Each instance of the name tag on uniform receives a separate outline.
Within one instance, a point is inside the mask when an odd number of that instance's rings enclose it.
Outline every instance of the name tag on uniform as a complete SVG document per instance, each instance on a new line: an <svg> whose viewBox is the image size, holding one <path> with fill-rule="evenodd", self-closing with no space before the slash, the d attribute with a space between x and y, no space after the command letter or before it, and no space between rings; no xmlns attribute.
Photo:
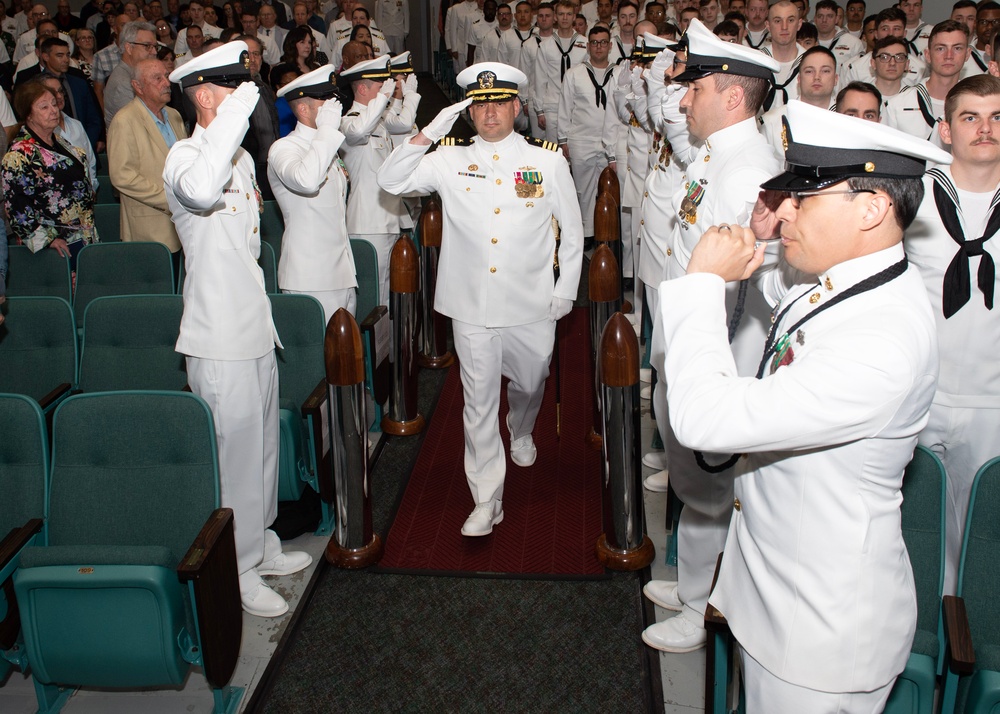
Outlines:
<svg viewBox="0 0 1000 714"><path fill-rule="evenodd" d="M525 169L515 171L514 176L515 191L518 198L539 198L544 196L543 179L541 172L536 170Z"/></svg>

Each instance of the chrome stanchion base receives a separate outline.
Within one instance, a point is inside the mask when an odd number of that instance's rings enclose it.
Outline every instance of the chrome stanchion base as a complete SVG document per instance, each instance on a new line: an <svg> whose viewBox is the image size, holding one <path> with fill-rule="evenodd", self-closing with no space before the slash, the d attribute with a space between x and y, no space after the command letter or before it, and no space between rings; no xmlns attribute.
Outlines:
<svg viewBox="0 0 1000 714"><path fill-rule="evenodd" d="M639 570L649 565L655 557L655 548L649 537L644 534L642 544L634 549L626 550L621 550L611 547L607 540L606 534L602 534L598 540L596 547L597 558L602 565L609 569L621 571L632 571Z"/></svg>
<svg viewBox="0 0 1000 714"><path fill-rule="evenodd" d="M407 421L396 421L390 418L388 415L384 416L381 422L381 428L383 432L396 436L408 436L422 432L425 427L425 420L423 416L418 414L415 418Z"/></svg>
<svg viewBox="0 0 1000 714"><path fill-rule="evenodd" d="M417 357L417 362L420 367L432 369L443 369L449 367L455 363L455 356L449 351L441 355L433 356L426 355L420 352Z"/></svg>
<svg viewBox="0 0 1000 714"><path fill-rule="evenodd" d="M328 563L334 566L346 569L358 569L365 568L378 562L383 552L383 545L379 536L374 534L370 543L360 548L350 549L342 547L335 538L331 538L325 551L325 557Z"/></svg>

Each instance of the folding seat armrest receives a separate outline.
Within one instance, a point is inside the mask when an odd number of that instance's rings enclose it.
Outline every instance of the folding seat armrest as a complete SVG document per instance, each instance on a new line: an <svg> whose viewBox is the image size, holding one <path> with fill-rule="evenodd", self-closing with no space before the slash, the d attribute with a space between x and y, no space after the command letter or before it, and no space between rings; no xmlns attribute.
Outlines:
<svg viewBox="0 0 1000 714"><path fill-rule="evenodd" d="M71 391L72 385L69 383L61 383L48 393L39 401L39 405L44 412L59 399Z"/></svg>
<svg viewBox="0 0 1000 714"><path fill-rule="evenodd" d="M335 498L335 491L332 467L328 455L332 439L328 436L324 439L324 423L330 428L329 422L324 422L323 415L329 395L329 386L324 379L319 382L306 399L301 406L302 417L306 419L311 429L310 440L314 450L312 457L316 467L316 475L319 487L319 495L324 503L333 503Z"/></svg>
<svg viewBox="0 0 1000 714"><path fill-rule="evenodd" d="M212 512L177 569L180 582L189 583L193 590L203 662L206 678L212 687L219 688L226 686L231 678L238 659L242 633L242 610L240 598L235 545L233 511L228 508L220 508Z"/></svg>
<svg viewBox="0 0 1000 714"><path fill-rule="evenodd" d="M959 675L967 675L972 673L975 665L975 654L965 606L962 598L951 596L944 596L942 600L948 663L949 668Z"/></svg>
<svg viewBox="0 0 1000 714"><path fill-rule="evenodd" d="M4 579L10 574L6 572L8 568L20 552L42 528L44 520L36 518L30 520L21 527L13 528L0 542L0 580Z"/></svg>

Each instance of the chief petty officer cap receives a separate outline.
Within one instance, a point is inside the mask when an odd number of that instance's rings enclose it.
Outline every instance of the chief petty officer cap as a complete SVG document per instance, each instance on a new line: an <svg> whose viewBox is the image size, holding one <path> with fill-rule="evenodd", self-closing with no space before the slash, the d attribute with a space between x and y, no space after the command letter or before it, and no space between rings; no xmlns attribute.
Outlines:
<svg viewBox="0 0 1000 714"><path fill-rule="evenodd" d="M364 79L376 81L383 81L390 78L391 74L390 69L390 57L387 55L383 55L371 60L361 61L342 71L340 77L341 81L351 82Z"/></svg>
<svg viewBox="0 0 1000 714"><path fill-rule="evenodd" d="M642 43L636 42L631 59L635 61L644 62L652 61L657 55L671 43L667 40L651 33L647 32L642 35Z"/></svg>
<svg viewBox="0 0 1000 714"><path fill-rule="evenodd" d="M785 152L785 172L762 184L762 188L780 191L800 191L821 189L852 177L905 178L919 178L925 173L927 163L950 164L953 156L929 142L884 125L814 107L798 100L788 102L782 136Z"/></svg>
<svg viewBox="0 0 1000 714"><path fill-rule="evenodd" d="M309 72L296 78L277 91L277 97L284 97L289 101L308 97L323 100L341 96L336 84L335 68L332 64L328 64Z"/></svg>
<svg viewBox="0 0 1000 714"><path fill-rule="evenodd" d="M175 69L169 76L171 82L178 83L184 88L209 83L225 87L237 87L251 78L248 47L244 41L232 41L210 50Z"/></svg>
<svg viewBox="0 0 1000 714"><path fill-rule="evenodd" d="M527 79L526 75L518 69L506 64L495 62L482 62L470 66L460 72L456 79L457 84L466 89L466 98L472 98L474 103L507 101L517 96L519 85L526 83Z"/></svg>
<svg viewBox="0 0 1000 714"><path fill-rule="evenodd" d="M779 71L780 65L776 60L762 52L745 46L723 41L716 36L697 19L692 19L682 41L686 38L687 50L687 59L686 70L673 79L679 82L686 82L702 78L715 73L761 78L773 81L773 73Z"/></svg>
<svg viewBox="0 0 1000 714"><path fill-rule="evenodd" d="M390 71L392 75L401 75L413 73L414 70L411 61L411 54L409 50L391 58L390 63Z"/></svg>

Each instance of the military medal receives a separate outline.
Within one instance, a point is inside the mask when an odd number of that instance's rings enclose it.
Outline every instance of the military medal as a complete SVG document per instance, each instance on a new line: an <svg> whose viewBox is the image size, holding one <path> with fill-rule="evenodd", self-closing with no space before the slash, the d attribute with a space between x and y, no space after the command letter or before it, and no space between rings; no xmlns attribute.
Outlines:
<svg viewBox="0 0 1000 714"><path fill-rule="evenodd" d="M685 222L689 224L694 224L697 220L697 210L704 197L704 188L698 181L691 181L686 186L687 193L682 201L679 213L680 218Z"/></svg>
<svg viewBox="0 0 1000 714"><path fill-rule="evenodd" d="M544 196L543 179L540 171L534 170L517 170L514 174L515 191L518 198L524 199L531 198L540 198Z"/></svg>
<svg viewBox="0 0 1000 714"><path fill-rule="evenodd" d="M789 335L785 332L778 340L775 346L772 360L770 368L770 374L774 374L779 367L791 364L794 359L794 351L791 346L791 340Z"/></svg>

